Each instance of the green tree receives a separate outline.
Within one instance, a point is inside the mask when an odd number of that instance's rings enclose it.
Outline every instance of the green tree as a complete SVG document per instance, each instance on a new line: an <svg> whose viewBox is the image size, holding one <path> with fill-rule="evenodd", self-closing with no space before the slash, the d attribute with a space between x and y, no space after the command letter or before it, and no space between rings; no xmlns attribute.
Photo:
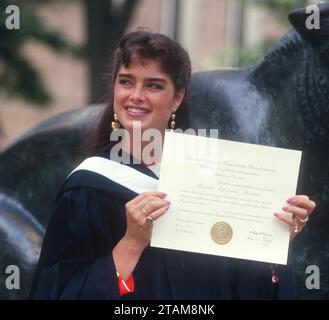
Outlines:
<svg viewBox="0 0 329 320"><path fill-rule="evenodd" d="M102 85L102 77L104 73L104 68L108 59L121 36L125 31L138 0L86 0L82 2L84 6L87 26L87 40L84 48L74 46L63 34L47 25L35 12L38 5L60 0L26 0L22 1L0 0L0 94L9 97L15 96L37 105L44 105L51 101L51 97L35 68L22 53L22 49L25 43L33 39L60 53L69 53L77 56L88 55L90 86L90 102L97 102L104 96L106 88ZM17 5L20 10L20 30L7 30L5 22L8 16L5 12L7 5ZM78 2L82 0L61 0L62 3L73 1Z"/></svg>
<svg viewBox="0 0 329 320"><path fill-rule="evenodd" d="M35 12L36 7L42 1L32 0L18 1L2 0L0 2L0 94L9 97L19 97L36 105L45 105L51 101L51 96L48 90L45 86L37 71L34 67L22 52L23 47L28 41L33 40L45 45L59 53L68 53L78 55L82 52L81 48L75 46L69 41L60 32L49 27ZM20 12L20 29L13 29L11 30L6 27L6 20L10 15L6 13L6 8L10 5L17 5Z"/></svg>

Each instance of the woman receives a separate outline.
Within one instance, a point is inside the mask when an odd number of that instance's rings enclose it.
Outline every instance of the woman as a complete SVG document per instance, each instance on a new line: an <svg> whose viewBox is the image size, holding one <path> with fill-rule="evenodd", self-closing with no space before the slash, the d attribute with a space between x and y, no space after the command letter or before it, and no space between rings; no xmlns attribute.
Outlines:
<svg viewBox="0 0 329 320"><path fill-rule="evenodd" d="M112 80L112 96L99 124L96 144L99 151L96 157L89 158L71 174L59 193L45 238L31 294L31 298L52 299L204 299L266 298L283 297L278 290L276 272L269 264L149 247L153 224L165 214L170 206L165 194L155 191L161 153L153 157L154 163L143 157L143 152L150 142L136 143L134 130L138 129L142 133L151 128L157 129L162 138L168 125L185 129L188 124L187 110L183 103L191 75L190 61L187 53L180 45L163 35L142 31L137 31L127 35L121 40L115 53ZM285 211L293 213L294 218L291 219L276 213L277 218L290 225L292 239L301 230L316 205L305 196L294 196L289 199ZM118 154L122 157L126 155L130 161L124 165L110 160L117 145L109 137L109 124L112 120L113 133L120 127L125 129ZM283 267L279 277L286 278L289 270ZM286 288L289 281L283 283Z"/></svg>

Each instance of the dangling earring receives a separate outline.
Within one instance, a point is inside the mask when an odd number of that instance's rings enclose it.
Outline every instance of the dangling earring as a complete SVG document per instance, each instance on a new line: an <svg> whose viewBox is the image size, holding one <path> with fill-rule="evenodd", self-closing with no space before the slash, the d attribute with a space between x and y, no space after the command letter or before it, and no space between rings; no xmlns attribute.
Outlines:
<svg viewBox="0 0 329 320"><path fill-rule="evenodd" d="M120 122L119 124L117 116L114 112L114 122L113 120L111 125L112 129L112 130L116 130L116 129L120 128Z"/></svg>
<svg viewBox="0 0 329 320"><path fill-rule="evenodd" d="M175 120L176 116L174 112L172 115L171 128L173 131L175 128L176 124Z"/></svg>

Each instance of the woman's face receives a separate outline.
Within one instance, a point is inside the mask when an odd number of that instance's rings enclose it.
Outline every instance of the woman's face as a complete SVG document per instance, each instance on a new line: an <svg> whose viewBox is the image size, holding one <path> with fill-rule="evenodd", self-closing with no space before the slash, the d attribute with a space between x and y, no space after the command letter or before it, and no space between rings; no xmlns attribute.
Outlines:
<svg viewBox="0 0 329 320"><path fill-rule="evenodd" d="M162 68L159 62L152 60L133 59L130 63L129 67L122 66L119 68L114 88L114 109L119 121L126 130L132 132L133 126L133 122L144 131L145 129L152 128L158 129L163 134L166 128L172 113L176 111L184 96L184 91L175 94L173 82L170 77Z"/></svg>

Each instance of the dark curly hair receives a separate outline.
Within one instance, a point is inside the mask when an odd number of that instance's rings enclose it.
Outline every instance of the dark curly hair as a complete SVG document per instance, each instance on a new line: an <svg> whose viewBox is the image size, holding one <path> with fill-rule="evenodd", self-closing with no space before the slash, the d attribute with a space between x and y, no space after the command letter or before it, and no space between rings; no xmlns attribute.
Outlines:
<svg viewBox="0 0 329 320"><path fill-rule="evenodd" d="M107 105L101 117L92 146L92 151L97 151L105 149L110 150L113 145L109 142L109 137L112 130L111 126L114 116L114 109L113 105L114 101L114 86L119 68L122 66L128 67L133 57L137 57L143 59L149 59L158 61L161 65L163 69L170 77L174 85L175 93L185 89L186 94L191 77L191 64L189 56L185 49L175 41L164 35L144 30L137 30L126 35L121 39L114 53L113 61L111 65L111 72L106 75L107 88L109 88L107 100ZM188 110L185 104L185 98L176 112L176 127L184 130L188 128L189 118Z"/></svg>

